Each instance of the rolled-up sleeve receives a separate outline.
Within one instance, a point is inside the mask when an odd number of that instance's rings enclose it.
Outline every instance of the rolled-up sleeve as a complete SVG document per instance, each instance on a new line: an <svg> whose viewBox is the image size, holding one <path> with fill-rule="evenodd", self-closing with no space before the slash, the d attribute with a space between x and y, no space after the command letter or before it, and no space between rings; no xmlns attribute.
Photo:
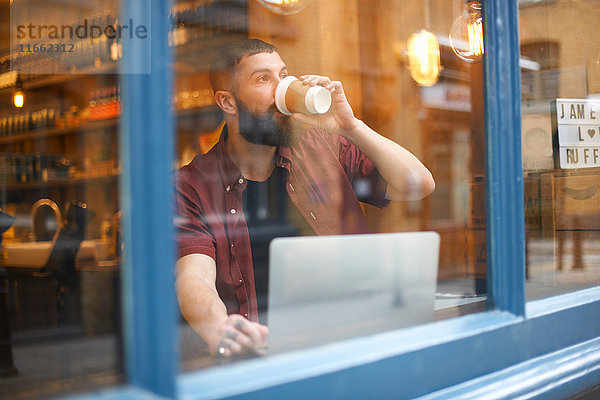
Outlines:
<svg viewBox="0 0 600 400"><path fill-rule="evenodd" d="M178 259L186 255L193 254L205 254L216 260L215 247L216 241L209 228L203 219L201 205L197 193L191 186L184 182L178 180L176 185L175 218L175 222L177 242L177 255Z"/></svg>
<svg viewBox="0 0 600 400"><path fill-rule="evenodd" d="M344 137L340 137L340 141L339 160L345 171L359 201L381 208L385 207L391 202L385 196L387 188L387 183L383 178L372 161L353 144Z"/></svg>

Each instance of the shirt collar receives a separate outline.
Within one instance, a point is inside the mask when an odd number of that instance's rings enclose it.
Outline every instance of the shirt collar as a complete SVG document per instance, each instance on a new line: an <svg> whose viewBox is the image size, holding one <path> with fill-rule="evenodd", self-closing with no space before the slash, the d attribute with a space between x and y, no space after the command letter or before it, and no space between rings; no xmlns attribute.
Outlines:
<svg viewBox="0 0 600 400"><path fill-rule="evenodd" d="M277 166L283 167L289 170L291 166L291 162L292 160L290 147L286 147L280 146L278 149L278 155Z"/></svg>
<svg viewBox="0 0 600 400"><path fill-rule="evenodd" d="M246 181L242 176L241 172L237 166L228 155L226 148L226 142L228 135L228 131L227 124L225 124L222 131L218 142L215 148L219 162L218 163L225 191L231 191L237 183L242 184L245 188ZM286 168L289 172L291 165L291 151L289 147L280 146L278 149L278 156L276 162L276 166ZM243 178L242 182L239 181Z"/></svg>

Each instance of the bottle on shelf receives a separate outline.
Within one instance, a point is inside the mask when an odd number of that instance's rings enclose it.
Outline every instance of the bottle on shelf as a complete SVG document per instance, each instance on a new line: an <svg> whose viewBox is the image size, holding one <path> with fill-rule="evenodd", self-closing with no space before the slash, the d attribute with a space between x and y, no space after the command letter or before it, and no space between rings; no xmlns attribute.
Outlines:
<svg viewBox="0 0 600 400"><path fill-rule="evenodd" d="M120 102L120 89L118 85L112 85L114 86L104 87L93 91L90 96L89 107L89 120L94 121L115 118L120 115L121 111Z"/></svg>
<svg viewBox="0 0 600 400"><path fill-rule="evenodd" d="M64 155L50 154L37 153L0 153L0 180L5 183L9 184L39 182L42 183L51 180L68 180L72 172L72 160Z"/></svg>

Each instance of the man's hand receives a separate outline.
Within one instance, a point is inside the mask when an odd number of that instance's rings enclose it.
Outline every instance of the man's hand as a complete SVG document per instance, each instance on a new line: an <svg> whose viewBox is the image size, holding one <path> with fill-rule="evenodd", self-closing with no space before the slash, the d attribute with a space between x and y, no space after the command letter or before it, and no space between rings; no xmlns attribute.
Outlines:
<svg viewBox="0 0 600 400"><path fill-rule="evenodd" d="M354 116L353 111L344 93L342 85L340 81L332 81L329 77L314 75L304 75L299 78L304 84L312 86L320 85L329 90L332 96L332 105L330 109L327 113L323 114L306 115L298 113L293 114L293 117L302 122L316 126L329 132L345 136L344 134L356 128L360 121Z"/></svg>
<svg viewBox="0 0 600 400"><path fill-rule="evenodd" d="M208 344L212 354L227 357L237 354L250 353L259 353L265 349L268 332L268 327L249 321L240 315L227 315L226 307L218 295L215 284L216 276L216 263L211 257L201 254L191 254L178 259L176 266L177 275L176 286L177 294L182 314L192 327L204 340Z"/></svg>
<svg viewBox="0 0 600 400"><path fill-rule="evenodd" d="M346 138L352 143L373 162L389 186L385 197L392 200L419 200L431 193L435 187L435 182L429 170L410 152L391 140L384 137L371 129L363 122L355 117L344 93L341 82L337 81L332 81L327 77L315 75L307 75L299 77L304 83L312 86L319 85L329 90L332 95L332 107L326 114L307 115L296 113L292 115L296 120L316 126L331 133L337 134Z"/></svg>
<svg viewBox="0 0 600 400"><path fill-rule="evenodd" d="M215 355L225 357L229 357L239 354L243 354L262 353L266 347L266 342L268 335L268 328L258 323L252 322L237 314L233 314L228 316L225 320L216 327L216 331L208 340L211 352Z"/></svg>

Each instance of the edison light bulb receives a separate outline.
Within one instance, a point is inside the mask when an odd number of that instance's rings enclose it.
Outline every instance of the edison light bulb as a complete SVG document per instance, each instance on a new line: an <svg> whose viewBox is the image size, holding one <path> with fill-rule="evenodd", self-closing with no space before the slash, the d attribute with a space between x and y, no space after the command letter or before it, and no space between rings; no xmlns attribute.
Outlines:
<svg viewBox="0 0 600 400"><path fill-rule="evenodd" d="M312 0L257 0L268 9L276 13L284 15L289 15L294 14L299 12L307 6Z"/></svg>
<svg viewBox="0 0 600 400"><path fill-rule="evenodd" d="M19 108L23 107L24 103L24 98L25 100L24 93L20 90L19 90L15 92L13 96L13 103L15 107Z"/></svg>
<svg viewBox="0 0 600 400"><path fill-rule="evenodd" d="M452 48L456 55L463 60L471 63L481 61L484 51L483 27L482 23L481 6L481 2L474 0L468 0L465 12L458 18L453 23L450 34L450 40Z"/></svg>
<svg viewBox="0 0 600 400"><path fill-rule="evenodd" d="M412 77L419 85L426 86L432 86L437 82L440 72L440 53L438 40L434 34L425 30L410 35L407 42L407 54L409 62L409 69Z"/></svg>

